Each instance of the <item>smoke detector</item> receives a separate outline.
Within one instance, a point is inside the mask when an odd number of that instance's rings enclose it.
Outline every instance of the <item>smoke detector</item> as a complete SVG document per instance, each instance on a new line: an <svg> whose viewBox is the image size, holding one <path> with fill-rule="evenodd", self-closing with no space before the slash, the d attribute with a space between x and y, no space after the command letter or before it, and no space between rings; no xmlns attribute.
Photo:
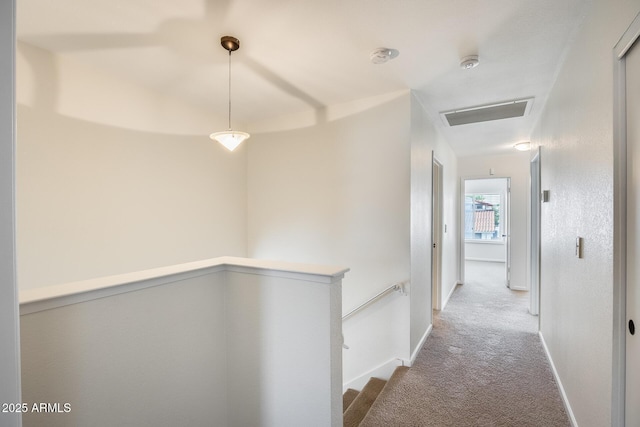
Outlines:
<svg viewBox="0 0 640 427"><path fill-rule="evenodd" d="M471 69L477 67L479 64L479 60L478 55L470 55L470 56L463 57L461 61L460 66L462 69Z"/></svg>
<svg viewBox="0 0 640 427"><path fill-rule="evenodd" d="M399 54L399 51L397 49L393 49L382 47L380 47L371 52L370 59L373 64L382 64L387 62L392 59L396 58Z"/></svg>

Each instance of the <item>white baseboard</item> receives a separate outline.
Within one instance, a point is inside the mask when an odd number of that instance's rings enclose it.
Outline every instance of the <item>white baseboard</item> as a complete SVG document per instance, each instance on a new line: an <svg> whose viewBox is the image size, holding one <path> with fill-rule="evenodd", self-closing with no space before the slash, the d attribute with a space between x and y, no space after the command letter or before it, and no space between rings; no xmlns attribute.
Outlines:
<svg viewBox="0 0 640 427"><path fill-rule="evenodd" d="M456 289L458 285L462 285L462 283L457 281L454 284L454 285L449 293L443 302L441 309L442 310L444 310L450 299Z"/></svg>
<svg viewBox="0 0 640 427"><path fill-rule="evenodd" d="M528 291L528 289L527 288L511 286L510 287L509 289L516 291Z"/></svg>
<svg viewBox="0 0 640 427"><path fill-rule="evenodd" d="M506 262L504 260L496 259L477 258L473 257L467 257L466 256L465 261L474 261L489 262L502 263Z"/></svg>
<svg viewBox="0 0 640 427"><path fill-rule="evenodd" d="M569 417L571 423L573 427L578 427L578 424L574 414L569 403L568 398L565 391L547 346L541 331L539 331L539 335L547 358L549 362L552 369L553 374L559 389L565 409Z"/></svg>
<svg viewBox="0 0 640 427"><path fill-rule="evenodd" d="M428 337L432 331L433 326L434 325L430 324L420 341L412 353L409 361L404 361L404 365L407 366L411 366L413 365L418 354L423 347Z"/></svg>
<svg viewBox="0 0 640 427"><path fill-rule="evenodd" d="M396 358L394 358L380 365L352 380L346 383L343 383L343 393L349 388L360 390L364 387L371 377L375 377L381 379L388 380L391 376L396 367L401 366L405 364L403 360Z"/></svg>

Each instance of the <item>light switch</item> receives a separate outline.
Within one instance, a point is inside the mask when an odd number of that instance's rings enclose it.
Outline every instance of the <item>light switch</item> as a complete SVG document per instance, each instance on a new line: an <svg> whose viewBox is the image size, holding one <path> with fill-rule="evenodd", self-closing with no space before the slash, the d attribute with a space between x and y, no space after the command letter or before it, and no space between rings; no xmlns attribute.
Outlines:
<svg viewBox="0 0 640 427"><path fill-rule="evenodd" d="M541 200L544 204L545 203L549 202L550 198L550 191L548 190L543 190L541 196Z"/></svg>

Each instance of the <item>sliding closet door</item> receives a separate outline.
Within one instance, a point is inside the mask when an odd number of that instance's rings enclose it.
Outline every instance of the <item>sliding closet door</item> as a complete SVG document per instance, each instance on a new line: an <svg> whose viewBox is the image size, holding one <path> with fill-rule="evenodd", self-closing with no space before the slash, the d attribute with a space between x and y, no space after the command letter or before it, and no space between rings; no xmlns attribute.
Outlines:
<svg viewBox="0 0 640 427"><path fill-rule="evenodd" d="M625 426L640 426L640 333L634 330L640 321L640 168L640 42L636 41L635 45L626 53L626 109L627 137L627 255L626 318L627 322L626 341L626 403L625 407L626 419Z"/></svg>

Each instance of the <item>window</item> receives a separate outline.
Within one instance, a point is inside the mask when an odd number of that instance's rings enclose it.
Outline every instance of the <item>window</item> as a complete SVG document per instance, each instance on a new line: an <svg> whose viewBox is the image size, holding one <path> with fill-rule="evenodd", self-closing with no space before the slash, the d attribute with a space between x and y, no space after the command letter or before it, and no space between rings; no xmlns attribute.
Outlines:
<svg viewBox="0 0 640 427"><path fill-rule="evenodd" d="M502 241L501 224L501 194L465 194L465 240L475 240Z"/></svg>

